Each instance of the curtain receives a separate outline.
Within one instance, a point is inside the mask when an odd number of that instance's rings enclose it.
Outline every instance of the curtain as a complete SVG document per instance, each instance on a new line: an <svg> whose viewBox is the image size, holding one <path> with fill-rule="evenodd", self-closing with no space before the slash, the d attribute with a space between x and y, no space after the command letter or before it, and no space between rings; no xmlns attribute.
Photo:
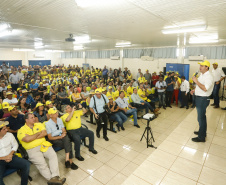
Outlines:
<svg viewBox="0 0 226 185"><path fill-rule="evenodd" d="M65 52L61 53L61 58L83 58L83 52L81 51L74 51L72 52Z"/></svg>
<svg viewBox="0 0 226 185"><path fill-rule="evenodd" d="M86 51L85 54L86 58L95 59L99 59L110 58L112 56L120 56L120 50L100 50L96 51Z"/></svg>

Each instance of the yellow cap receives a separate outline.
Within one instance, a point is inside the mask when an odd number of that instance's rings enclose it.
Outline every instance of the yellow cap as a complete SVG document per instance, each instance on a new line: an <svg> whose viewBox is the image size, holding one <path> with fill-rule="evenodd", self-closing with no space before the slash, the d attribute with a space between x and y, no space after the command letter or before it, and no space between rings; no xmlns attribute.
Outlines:
<svg viewBox="0 0 226 185"><path fill-rule="evenodd" d="M10 91L9 91L5 94L8 95L12 95L14 94Z"/></svg>
<svg viewBox="0 0 226 185"><path fill-rule="evenodd" d="M7 89L11 89L12 87L13 86L9 85L8 84Z"/></svg>
<svg viewBox="0 0 226 185"><path fill-rule="evenodd" d="M110 99L114 99L113 98L112 96L108 96L109 101Z"/></svg>
<svg viewBox="0 0 226 185"><path fill-rule="evenodd" d="M36 80L32 79L31 82L35 81Z"/></svg>
<svg viewBox="0 0 226 185"><path fill-rule="evenodd" d="M170 73L168 71L165 73Z"/></svg>
<svg viewBox="0 0 226 185"><path fill-rule="evenodd" d="M48 114L54 114L58 112L59 111L55 108L51 108L48 110Z"/></svg>
<svg viewBox="0 0 226 185"><path fill-rule="evenodd" d="M40 106L44 106L43 105L42 103L37 103L36 106L36 108Z"/></svg>
<svg viewBox="0 0 226 185"><path fill-rule="evenodd" d="M22 91L22 95L23 93L27 93L29 92L25 89L23 90Z"/></svg>
<svg viewBox="0 0 226 185"><path fill-rule="evenodd" d="M17 88L17 91L21 90L21 88Z"/></svg>
<svg viewBox="0 0 226 185"><path fill-rule="evenodd" d="M52 147L52 144L50 142L46 141L44 141L41 146L40 149L41 152L46 152L51 145Z"/></svg>
<svg viewBox="0 0 226 185"><path fill-rule="evenodd" d="M9 107L9 103L7 102L3 102L2 105L3 109L7 109L6 108L8 109Z"/></svg>
<svg viewBox="0 0 226 185"><path fill-rule="evenodd" d="M42 82L39 83L40 85L44 83Z"/></svg>
<svg viewBox="0 0 226 185"><path fill-rule="evenodd" d="M100 89L96 89L95 92L96 93L101 93L101 90Z"/></svg>
<svg viewBox="0 0 226 185"><path fill-rule="evenodd" d="M0 121L0 128L4 128L3 127L8 125L10 123L7 121Z"/></svg>
<svg viewBox="0 0 226 185"><path fill-rule="evenodd" d="M106 88L104 88L103 87L102 92L106 91Z"/></svg>
<svg viewBox="0 0 226 185"><path fill-rule="evenodd" d="M210 62L206 60L204 62L200 62L197 64L201 64L199 65L210 67Z"/></svg>
<svg viewBox="0 0 226 185"><path fill-rule="evenodd" d="M213 64L218 65L218 64L219 63L215 62L211 65L215 65Z"/></svg>
<svg viewBox="0 0 226 185"><path fill-rule="evenodd" d="M49 99L47 102L46 100L46 106L51 104L52 103Z"/></svg>
<svg viewBox="0 0 226 185"><path fill-rule="evenodd" d="M111 87L110 85L108 89L112 89L112 85Z"/></svg>
<svg viewBox="0 0 226 185"><path fill-rule="evenodd" d="M8 111L10 111L14 109L16 107L14 106L9 106L8 109Z"/></svg>

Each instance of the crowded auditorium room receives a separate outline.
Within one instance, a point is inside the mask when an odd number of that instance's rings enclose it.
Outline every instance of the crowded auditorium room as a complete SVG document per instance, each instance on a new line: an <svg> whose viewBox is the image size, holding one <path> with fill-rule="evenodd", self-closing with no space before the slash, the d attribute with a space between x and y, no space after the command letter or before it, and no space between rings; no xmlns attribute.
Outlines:
<svg viewBox="0 0 226 185"><path fill-rule="evenodd" d="M0 185L141 185L226 185L226 78L226 1L218 0L36 0L0 0Z"/></svg>

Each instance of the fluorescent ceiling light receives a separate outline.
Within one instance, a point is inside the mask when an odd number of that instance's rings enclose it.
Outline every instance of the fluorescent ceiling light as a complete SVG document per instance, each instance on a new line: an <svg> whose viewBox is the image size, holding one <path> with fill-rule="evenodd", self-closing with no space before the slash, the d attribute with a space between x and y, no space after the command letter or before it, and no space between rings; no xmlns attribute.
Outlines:
<svg viewBox="0 0 226 185"><path fill-rule="evenodd" d="M131 47L133 45L129 44L131 45L117 45L114 47Z"/></svg>
<svg viewBox="0 0 226 185"><path fill-rule="evenodd" d="M164 34L168 34L183 33L194 32L205 31L207 27L206 25L200 25L200 26L184 27L176 29L166 29L162 30L162 33Z"/></svg>
<svg viewBox="0 0 226 185"><path fill-rule="evenodd" d="M196 39L198 40L192 39L194 40L189 40L189 44L198 44L211 43L217 43L220 41L216 39L208 40Z"/></svg>
<svg viewBox="0 0 226 185"><path fill-rule="evenodd" d="M43 43L41 42L35 42L34 45L36 47L43 46Z"/></svg>
<svg viewBox="0 0 226 185"><path fill-rule="evenodd" d="M7 36L12 34L12 31L6 30L7 31L0 32L0 37L2 37Z"/></svg>
<svg viewBox="0 0 226 185"><path fill-rule="evenodd" d="M7 24L1 24L0 27L0 31L7 30L5 29L9 28L9 25Z"/></svg>
<svg viewBox="0 0 226 185"><path fill-rule="evenodd" d="M75 41L74 43L73 41L73 44L77 44L90 43L92 41L89 36L83 36L79 37L74 37Z"/></svg>
<svg viewBox="0 0 226 185"><path fill-rule="evenodd" d="M20 48L13 48L13 51L36 51L34 49L30 49Z"/></svg>
<svg viewBox="0 0 226 185"><path fill-rule="evenodd" d="M116 43L116 46L129 45L131 45L131 42L126 42L122 43Z"/></svg>
<svg viewBox="0 0 226 185"><path fill-rule="evenodd" d="M81 50L85 48L82 46L74 46L74 50Z"/></svg>
<svg viewBox="0 0 226 185"><path fill-rule="evenodd" d="M44 39L40 38L34 38L35 41L42 41Z"/></svg>
<svg viewBox="0 0 226 185"><path fill-rule="evenodd" d="M62 50L45 50L45 52L53 52L51 53L58 52L65 52Z"/></svg>

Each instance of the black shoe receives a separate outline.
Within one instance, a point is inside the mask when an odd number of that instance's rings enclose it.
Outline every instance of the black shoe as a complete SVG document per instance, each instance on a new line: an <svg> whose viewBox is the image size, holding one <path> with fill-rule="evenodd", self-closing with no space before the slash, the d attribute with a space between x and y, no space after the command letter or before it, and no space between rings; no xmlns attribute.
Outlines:
<svg viewBox="0 0 226 185"><path fill-rule="evenodd" d="M187 109L189 109L188 105L186 108Z"/></svg>
<svg viewBox="0 0 226 185"><path fill-rule="evenodd" d="M200 133L198 131L194 131L194 134L197 135Z"/></svg>
<svg viewBox="0 0 226 185"><path fill-rule="evenodd" d="M184 106L182 106L179 108L184 108Z"/></svg>
<svg viewBox="0 0 226 185"><path fill-rule="evenodd" d="M215 104L214 108L219 108L219 104L218 106L216 105Z"/></svg>
<svg viewBox="0 0 226 185"><path fill-rule="evenodd" d="M120 127L119 124L116 124L118 131L120 131Z"/></svg>
<svg viewBox="0 0 226 185"><path fill-rule="evenodd" d="M162 106L159 106L160 109Z"/></svg>
<svg viewBox="0 0 226 185"><path fill-rule="evenodd" d="M71 169L73 170L77 170L78 168L78 166L72 162L71 165Z"/></svg>
<svg viewBox="0 0 226 185"><path fill-rule="evenodd" d="M226 110L226 106L225 108L221 108L222 110Z"/></svg>
<svg viewBox="0 0 226 185"><path fill-rule="evenodd" d="M99 138L100 138L100 134L96 132L96 136Z"/></svg>
<svg viewBox="0 0 226 185"><path fill-rule="evenodd" d="M195 106L191 106L191 108L195 108Z"/></svg>
<svg viewBox="0 0 226 185"><path fill-rule="evenodd" d="M71 165L69 161L66 161L65 164L66 169L67 168L71 168Z"/></svg>
<svg viewBox="0 0 226 185"><path fill-rule="evenodd" d="M163 109L166 109L165 105L164 107L163 105Z"/></svg>
<svg viewBox="0 0 226 185"><path fill-rule="evenodd" d="M192 138L192 141L195 142L205 142L205 139L201 139L198 137Z"/></svg>
<svg viewBox="0 0 226 185"><path fill-rule="evenodd" d="M214 102L212 105L211 103L211 106L215 106Z"/></svg>
<svg viewBox="0 0 226 185"><path fill-rule="evenodd" d="M88 115L84 114L84 117L88 117Z"/></svg>
<svg viewBox="0 0 226 185"><path fill-rule="evenodd" d="M124 131L125 129L122 125L121 129Z"/></svg>
<svg viewBox="0 0 226 185"><path fill-rule="evenodd" d="M94 154L97 154L97 151L94 149L90 150L88 150Z"/></svg>
<svg viewBox="0 0 226 185"><path fill-rule="evenodd" d="M172 108L172 106L170 104L168 107Z"/></svg>
<svg viewBox="0 0 226 185"><path fill-rule="evenodd" d="M138 125L134 125L135 127L140 128L140 126Z"/></svg>
<svg viewBox="0 0 226 185"><path fill-rule="evenodd" d="M84 161L84 159L81 155L80 157L75 157L80 161Z"/></svg>
<svg viewBox="0 0 226 185"><path fill-rule="evenodd" d="M104 141L109 141L109 138L106 136L102 137L106 140Z"/></svg>

